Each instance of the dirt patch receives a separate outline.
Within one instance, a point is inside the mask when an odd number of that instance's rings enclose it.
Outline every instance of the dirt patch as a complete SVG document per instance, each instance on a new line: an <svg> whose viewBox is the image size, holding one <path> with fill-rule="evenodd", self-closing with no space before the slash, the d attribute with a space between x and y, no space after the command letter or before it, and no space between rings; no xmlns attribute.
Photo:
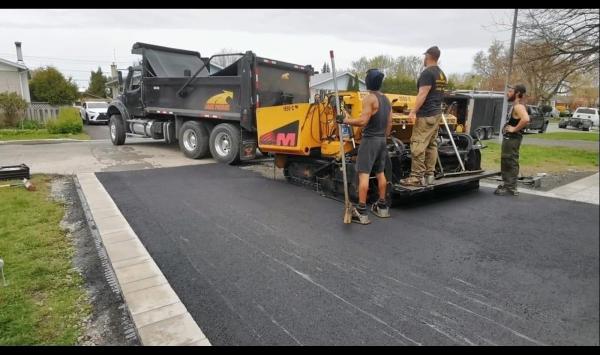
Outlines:
<svg viewBox="0 0 600 355"><path fill-rule="evenodd" d="M539 186L532 186L527 184L519 183L518 189L530 189L538 191L549 191L553 189L570 183L597 173L594 171L579 171L572 169L567 170L569 171L549 173L544 176L540 176L539 182ZM496 178L491 178L482 180L494 184L499 184L501 181L500 177Z"/></svg>
<svg viewBox="0 0 600 355"><path fill-rule="evenodd" d="M74 266L84 279L87 296L92 308L91 316L81 321L85 329L84 333L78 340L78 345L140 345L134 325L128 312L102 245L98 236L93 234L89 227L82 203L73 178L64 176L54 176L52 182L52 198L65 204L65 215L60 226L67 230L75 249Z"/></svg>

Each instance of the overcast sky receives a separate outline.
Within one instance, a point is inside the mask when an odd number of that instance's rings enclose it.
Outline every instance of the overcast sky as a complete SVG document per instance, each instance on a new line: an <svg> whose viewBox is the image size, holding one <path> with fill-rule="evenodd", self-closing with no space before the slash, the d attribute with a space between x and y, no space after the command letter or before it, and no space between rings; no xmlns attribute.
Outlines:
<svg viewBox="0 0 600 355"><path fill-rule="evenodd" d="M494 24L511 16L512 10L471 9L449 10L414 9L368 10L360 9L302 10L225 10L202 9L184 10L104 10L18 10L0 9L0 57L16 62L15 41L21 41L25 63L31 68L47 65L54 65L68 76L72 76L81 88L87 87L91 71L101 65L103 72L109 72L111 63L115 58L119 68L126 68L137 57L130 53L132 44L137 41L198 51L205 57L225 48L243 51L252 50L260 56L300 64L312 64L318 71L329 58L329 49L335 50L337 70L350 67L351 62L363 56L371 57L380 54L397 55L421 55L430 45L438 45L441 50L441 65L446 74L470 72L474 54L480 50L486 50L494 39L508 43L511 31L499 30Z"/></svg>

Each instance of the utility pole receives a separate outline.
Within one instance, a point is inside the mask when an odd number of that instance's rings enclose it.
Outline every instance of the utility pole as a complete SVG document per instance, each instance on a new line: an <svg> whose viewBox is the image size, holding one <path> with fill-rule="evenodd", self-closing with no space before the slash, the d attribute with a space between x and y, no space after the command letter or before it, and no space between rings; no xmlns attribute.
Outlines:
<svg viewBox="0 0 600 355"><path fill-rule="evenodd" d="M513 61L513 54L514 50L515 36L517 21L518 9L514 9L514 16L512 29L511 42L509 52L509 65L504 89L504 93L502 111L500 130L499 137L499 142L502 143L503 137L503 133L502 129L506 122L507 111L508 103L507 98L508 86L510 79L512 71Z"/></svg>

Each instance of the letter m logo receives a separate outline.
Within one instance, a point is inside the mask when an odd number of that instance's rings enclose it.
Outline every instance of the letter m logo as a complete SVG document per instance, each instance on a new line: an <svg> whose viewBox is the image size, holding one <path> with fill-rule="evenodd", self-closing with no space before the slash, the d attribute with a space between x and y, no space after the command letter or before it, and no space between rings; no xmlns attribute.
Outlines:
<svg viewBox="0 0 600 355"><path fill-rule="evenodd" d="M296 144L296 133L277 133L276 138L276 145L285 146L295 146Z"/></svg>

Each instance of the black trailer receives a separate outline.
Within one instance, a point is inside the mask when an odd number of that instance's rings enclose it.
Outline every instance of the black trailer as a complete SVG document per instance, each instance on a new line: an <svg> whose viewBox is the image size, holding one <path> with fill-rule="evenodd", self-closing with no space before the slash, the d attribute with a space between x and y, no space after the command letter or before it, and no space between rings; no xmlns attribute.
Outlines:
<svg viewBox="0 0 600 355"><path fill-rule="evenodd" d="M190 158L203 158L210 152L215 159L229 164L255 158L257 143L255 108L305 102L309 101L309 79L314 69L309 65L297 65L260 57L251 52L214 55L210 58L202 57L198 52L165 47L142 43L134 43L131 53L141 55L141 61L138 66L129 67L125 81L119 71L119 80L123 87L123 93L110 104L108 111L111 142L116 145L124 144L127 136L147 137L164 140L168 143L178 142L183 153ZM240 57L234 63L214 73L209 72L210 62L215 56L234 55Z"/></svg>
<svg viewBox="0 0 600 355"><path fill-rule="evenodd" d="M495 92L458 91L445 94L443 101L449 105L455 101L457 104L456 108L457 125L461 125L464 132L481 139L489 139L493 134L497 134L500 130L503 99L503 93Z"/></svg>

